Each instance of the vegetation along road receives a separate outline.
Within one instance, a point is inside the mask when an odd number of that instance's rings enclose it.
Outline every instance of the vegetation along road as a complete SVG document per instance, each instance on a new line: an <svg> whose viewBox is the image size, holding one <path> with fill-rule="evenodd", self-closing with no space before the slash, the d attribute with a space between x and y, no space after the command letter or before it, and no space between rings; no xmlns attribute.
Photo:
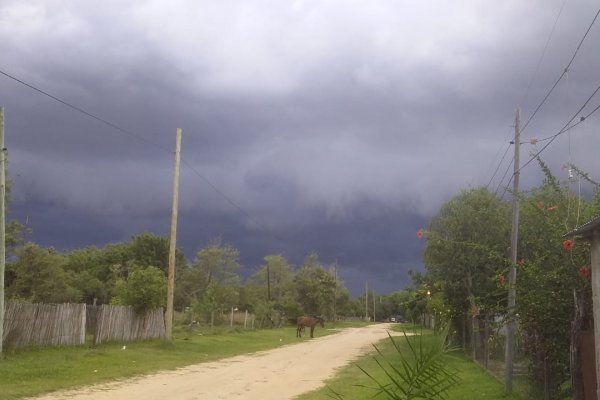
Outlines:
<svg viewBox="0 0 600 400"><path fill-rule="evenodd" d="M214 399L245 399L278 400L291 399L303 393L321 387L325 380L334 376L337 369L345 365L358 356L373 350L372 344L387 337L390 324L379 324L361 328L347 328L336 334L317 338L299 343L249 355L238 356L214 362L203 363L183 368L114 383L94 386L74 391L58 392L35 398L38 400L87 400L142 399L146 400L170 398L179 400Z"/></svg>

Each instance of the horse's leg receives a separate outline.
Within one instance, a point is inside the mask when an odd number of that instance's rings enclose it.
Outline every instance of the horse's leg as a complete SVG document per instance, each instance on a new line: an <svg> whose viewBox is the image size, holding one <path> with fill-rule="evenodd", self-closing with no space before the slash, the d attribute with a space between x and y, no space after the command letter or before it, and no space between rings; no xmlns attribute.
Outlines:
<svg viewBox="0 0 600 400"><path fill-rule="evenodd" d="M310 332L311 338L314 338L314 330L315 326L313 326L315 325L311 326Z"/></svg>

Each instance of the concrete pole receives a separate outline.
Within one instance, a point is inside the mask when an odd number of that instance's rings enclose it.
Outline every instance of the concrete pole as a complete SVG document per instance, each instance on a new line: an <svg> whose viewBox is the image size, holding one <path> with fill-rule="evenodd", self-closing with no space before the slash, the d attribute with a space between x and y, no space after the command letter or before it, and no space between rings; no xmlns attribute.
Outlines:
<svg viewBox="0 0 600 400"><path fill-rule="evenodd" d="M6 150L4 146L4 108L0 106L0 354L2 354L3 349L2 342L3 344L4 320L4 285L5 263L5 193L6 189L5 166L5 156Z"/></svg>
<svg viewBox="0 0 600 400"><path fill-rule="evenodd" d="M165 314L165 338L168 342L172 340L173 312L174 285L175 273L176 251L176 233L177 225L178 203L179 181L180 158L181 142L181 129L177 128L175 159L175 166L173 187L172 208L171 228L170 237L168 276L167 306Z"/></svg>
<svg viewBox="0 0 600 400"><path fill-rule="evenodd" d="M520 109L517 109L515 118L514 161L513 192L512 222L511 241L511 265L509 269L508 286L508 310L509 320L506 329L505 368L505 390L508 394L512 392L514 365L515 312L516 298L516 275L517 253L519 218L519 197L520 141Z"/></svg>

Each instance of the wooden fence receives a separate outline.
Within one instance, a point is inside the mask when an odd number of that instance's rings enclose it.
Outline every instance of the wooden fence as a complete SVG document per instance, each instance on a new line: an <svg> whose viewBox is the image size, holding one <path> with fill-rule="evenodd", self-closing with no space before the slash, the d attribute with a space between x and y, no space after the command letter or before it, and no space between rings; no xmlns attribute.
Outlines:
<svg viewBox="0 0 600 400"><path fill-rule="evenodd" d="M110 341L128 342L132 341L153 339L165 337L165 332L164 313L162 307L143 315L136 314L133 307L102 305L97 312L96 328L94 335L94 344Z"/></svg>
<svg viewBox="0 0 600 400"><path fill-rule="evenodd" d="M86 304L40 304L6 303L5 308L3 344L7 347L21 347L37 345L44 346L59 346L80 345L85 343Z"/></svg>
<svg viewBox="0 0 600 400"><path fill-rule="evenodd" d="M85 344L86 334L94 334L94 344L112 341L124 342L162 338L165 337L164 313L162 309L157 309L145 315L137 315L132 307L104 305L100 306L87 306L83 304L31 304L6 302L5 307L3 345L8 348L15 348L31 346L69 346Z"/></svg>

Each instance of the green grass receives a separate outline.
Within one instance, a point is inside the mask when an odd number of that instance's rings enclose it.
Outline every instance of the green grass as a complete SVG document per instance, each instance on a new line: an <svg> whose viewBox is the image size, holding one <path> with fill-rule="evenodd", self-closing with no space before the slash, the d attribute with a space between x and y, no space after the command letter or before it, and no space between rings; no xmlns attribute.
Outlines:
<svg viewBox="0 0 600 400"><path fill-rule="evenodd" d="M496 399L513 400L530 399L531 397L525 394L527 386L519 385L511 395L504 394L504 385L488 372L469 359L462 351L456 350L443 355L443 359L451 372L455 372L459 379L459 384L448 391L448 400L479 399ZM375 386L374 382L361 371L358 366L363 368L381 382L386 380L383 372L374 359L375 351L371 354L361 357L351 364L341 369L334 378L326 382L326 387L300 396L297 400L312 400L331 399L333 392L340 394L345 400L368 399L373 397L378 391L369 388ZM398 356L389 339L385 339L376 345L382 352L389 362ZM406 346L405 339L400 337L395 340L403 347ZM377 399L385 399L384 395L378 395ZM406 325L401 327L410 332Z"/></svg>
<svg viewBox="0 0 600 400"><path fill-rule="evenodd" d="M5 349L0 361L0 400L13 400L57 390L128 378L135 376L223 358L235 355L270 349L310 339L307 334L301 339L295 338L295 327L288 326L280 329L250 330L231 330L227 328L218 328L212 331L207 328L188 329L179 327L174 331L172 344L159 341L129 343L116 343L91 346L60 348L35 348L19 350ZM526 396L504 396L502 384L459 352L455 352L444 356L452 370L456 370L462 383L450 392L450 399L526 399ZM346 399L362 399L371 397L375 391L355 387L356 384L371 385L367 377L354 364L341 369L339 375L327 384L344 395ZM370 372L378 373L377 366L371 356L365 356L354 362ZM324 389L299 397L303 400L327 399L328 390ZM315 338L336 333L332 323L326 323L326 330L319 327L315 330ZM337 322L335 328L358 327L369 324L361 322L343 323ZM380 349L386 354L392 350L389 339L382 341ZM411 329L405 325L401 326L405 329ZM401 328L400 323L395 328Z"/></svg>
<svg viewBox="0 0 600 400"><path fill-rule="evenodd" d="M296 328L290 326L286 328L258 330L232 330L225 328L218 328L212 331L207 328L177 328L173 334L173 342L153 341L130 343L115 343L96 346L65 347L61 348L33 348L18 350L5 349L0 360L0 400L12 400L52 391L131 377L161 370L171 369L197 363L220 359L230 356L274 348L310 339L307 334L301 339L296 338ZM315 337L323 336L335 333L331 324L326 324L326 330L319 327L315 330ZM364 323L336 323L335 327L364 326Z"/></svg>

